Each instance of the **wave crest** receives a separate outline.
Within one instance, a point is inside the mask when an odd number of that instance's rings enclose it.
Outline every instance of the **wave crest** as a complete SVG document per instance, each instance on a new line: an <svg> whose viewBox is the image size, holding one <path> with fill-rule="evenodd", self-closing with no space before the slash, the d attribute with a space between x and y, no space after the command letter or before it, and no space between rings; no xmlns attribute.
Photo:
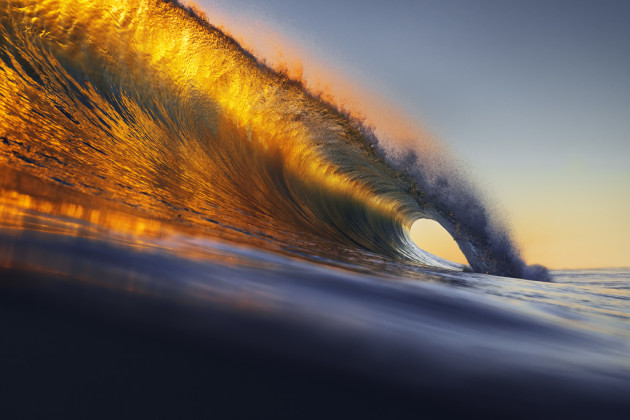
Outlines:
<svg viewBox="0 0 630 420"><path fill-rule="evenodd" d="M301 84L263 65L228 36L178 3L152 0L1 1L2 60L0 114L0 132L10 146L2 150L0 161L66 184L91 195L101 195L159 217L178 217L201 228L227 227L248 236L256 236L311 255L326 249L355 248L390 257L413 259L427 265L444 266L443 262L411 245L407 231L415 219L426 217L437 220L454 237L474 271L516 277L548 278L545 269L527 269L506 231L494 222L479 195L452 166L437 170L429 156L383 142L367 127L305 90Z"/></svg>

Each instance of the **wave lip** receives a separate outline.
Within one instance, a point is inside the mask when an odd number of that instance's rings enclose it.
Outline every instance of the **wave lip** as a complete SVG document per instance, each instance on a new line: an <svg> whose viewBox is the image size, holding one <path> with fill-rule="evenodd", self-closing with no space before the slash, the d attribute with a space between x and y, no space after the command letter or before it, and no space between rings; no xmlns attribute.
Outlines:
<svg viewBox="0 0 630 420"><path fill-rule="evenodd" d="M430 217L441 223L457 242L474 271L507 276L542 279L549 278L544 268L527 268L505 230L497 228L479 196L456 171L436 171L428 156L396 147L376 137L370 129L304 89L303 85L265 66L232 39L176 1L132 0L122 3L110 0L1 1L0 18L2 71L0 75L0 135L5 140L0 162L46 179L51 179L87 195L106 197L157 218L178 219L208 232L232 230L230 235L261 238L277 247L312 256L322 254L335 259L343 248L359 255L377 254L390 258L415 260L426 265L440 265L410 248L406 231L415 218Z"/></svg>

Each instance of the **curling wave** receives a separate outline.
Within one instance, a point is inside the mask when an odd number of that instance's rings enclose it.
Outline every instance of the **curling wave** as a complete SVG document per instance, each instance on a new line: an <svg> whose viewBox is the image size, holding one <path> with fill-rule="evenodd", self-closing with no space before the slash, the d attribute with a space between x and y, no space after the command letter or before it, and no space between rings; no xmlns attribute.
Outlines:
<svg viewBox="0 0 630 420"><path fill-rule="evenodd" d="M400 149L379 140L369 128L310 93L301 84L265 66L224 33L176 2L156 0L0 0L0 106L1 164L50 180L75 191L121 203L156 218L175 219L203 231L216 232L250 242L262 241L303 254L333 257L339 249L355 249L392 258L410 259L429 266L448 267L454 266L415 247L407 234L412 223L421 217L438 221L453 236L474 271L514 277L548 279L545 268L526 266L505 230L491 218L486 206L466 180L454 170L436 170L419 151Z"/></svg>

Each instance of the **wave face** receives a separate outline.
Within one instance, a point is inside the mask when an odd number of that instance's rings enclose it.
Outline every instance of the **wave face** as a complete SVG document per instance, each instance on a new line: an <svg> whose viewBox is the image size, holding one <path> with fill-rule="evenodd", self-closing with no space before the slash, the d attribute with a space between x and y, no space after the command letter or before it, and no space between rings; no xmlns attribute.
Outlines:
<svg viewBox="0 0 630 420"><path fill-rule="evenodd" d="M306 91L301 84L265 66L226 35L178 3L155 0L47 0L0 0L0 61L0 133L2 140L0 164L54 183L64 190L110 203L122 203L126 210L156 220L171 220L196 231L315 258L348 259L360 262L377 257L402 259L433 267L458 267L414 247L408 235L409 226L418 218L431 218L441 223L457 242L475 272L545 280L549 276L543 267L527 267L504 229L495 222L475 190L454 170L435 171L420 151L397 149L379 140L367 127Z"/></svg>

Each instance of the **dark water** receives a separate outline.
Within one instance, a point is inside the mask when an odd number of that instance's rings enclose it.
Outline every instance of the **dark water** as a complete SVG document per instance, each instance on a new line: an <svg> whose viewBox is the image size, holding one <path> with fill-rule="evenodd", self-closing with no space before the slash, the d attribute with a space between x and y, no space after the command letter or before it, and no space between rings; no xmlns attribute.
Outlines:
<svg viewBox="0 0 630 420"><path fill-rule="evenodd" d="M630 409L627 393L630 382L629 270L558 271L548 283L390 263L377 269L345 263L316 262L225 241L172 233L138 243L137 237L97 231L83 220L46 216L29 209L21 214L22 228L6 226L1 230L0 251L3 343L2 356L4 410L13 414L69 414L107 417L118 413L138 415L186 415L213 414L314 416L343 415L387 417L391 415L415 417L419 409L427 416L493 415L515 417L554 416L624 418Z"/></svg>
<svg viewBox="0 0 630 420"><path fill-rule="evenodd" d="M57 1L0 0L0 414L4 418L223 417L443 417L452 416L624 418L630 417L630 270L622 269L547 272L543 267L526 266L510 237L462 174L433 146L391 144L376 138L368 127L305 90L303 85L267 68L220 31L174 2L135 0L123 3L106 0ZM417 248L409 239L408 228L419 218L434 218L450 232L468 259L468 267L447 262Z"/></svg>

